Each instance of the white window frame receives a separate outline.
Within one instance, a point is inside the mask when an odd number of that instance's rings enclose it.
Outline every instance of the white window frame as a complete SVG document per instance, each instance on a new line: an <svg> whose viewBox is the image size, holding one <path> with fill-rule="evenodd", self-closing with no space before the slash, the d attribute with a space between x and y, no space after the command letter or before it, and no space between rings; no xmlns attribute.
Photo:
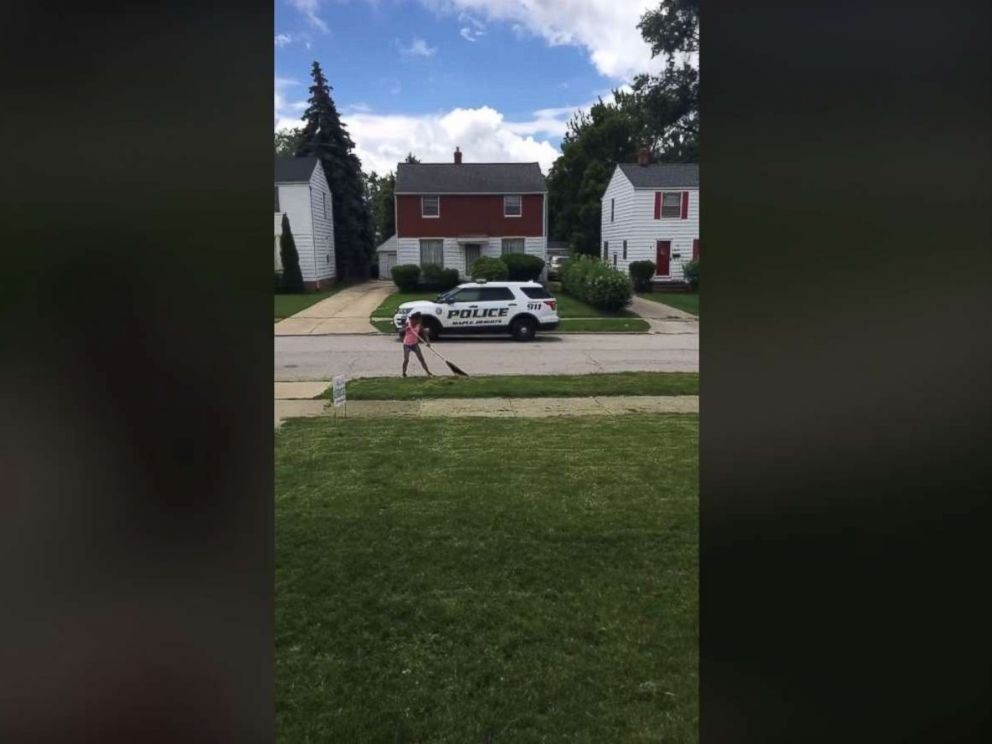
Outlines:
<svg viewBox="0 0 992 744"><path fill-rule="evenodd" d="M522 199L522 195L517 194L515 195L503 195L503 216L506 218L518 218L522 217L522 208L523 204ZM507 204L509 199L513 199L515 198L519 206L519 212L516 214L509 214L507 211Z"/></svg>
<svg viewBox="0 0 992 744"><path fill-rule="evenodd" d="M682 203L682 191L662 191L659 219L681 219ZM677 206L677 214L665 216L665 196L676 195L678 199Z"/></svg>
<svg viewBox="0 0 992 744"><path fill-rule="evenodd" d="M425 263L423 256L424 242L439 242L441 247L440 256L440 263L436 264L444 268L444 238L420 238L418 244L419 252L418 257L420 266L424 266L428 263L434 263L429 261Z"/></svg>
<svg viewBox="0 0 992 744"><path fill-rule="evenodd" d="M430 219L435 219L440 217L440 195L421 195L421 218ZM437 206L437 214L425 214L424 208L425 200L428 199L435 199Z"/></svg>
<svg viewBox="0 0 992 744"><path fill-rule="evenodd" d="M524 249L518 253L526 254L526 237L501 237L500 251L500 255L507 255L510 253L516 253L516 251L506 251L506 241L510 240L517 241L521 241Z"/></svg>

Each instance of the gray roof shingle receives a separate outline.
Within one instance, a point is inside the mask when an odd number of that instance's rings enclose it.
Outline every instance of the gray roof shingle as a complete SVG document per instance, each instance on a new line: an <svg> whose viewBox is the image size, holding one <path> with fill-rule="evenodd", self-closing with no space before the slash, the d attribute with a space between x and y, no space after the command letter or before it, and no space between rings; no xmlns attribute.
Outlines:
<svg viewBox="0 0 992 744"><path fill-rule="evenodd" d="M545 181L538 163L398 163L395 193L419 194L450 193L533 193L546 191Z"/></svg>
<svg viewBox="0 0 992 744"><path fill-rule="evenodd" d="M620 163L619 167L635 188L699 187L699 167L697 163L683 164L651 164L644 166L634 163Z"/></svg>
<svg viewBox="0 0 992 744"><path fill-rule="evenodd" d="M275 161L275 183L290 183L309 182L314 169L319 162L316 157L296 157L276 156Z"/></svg>

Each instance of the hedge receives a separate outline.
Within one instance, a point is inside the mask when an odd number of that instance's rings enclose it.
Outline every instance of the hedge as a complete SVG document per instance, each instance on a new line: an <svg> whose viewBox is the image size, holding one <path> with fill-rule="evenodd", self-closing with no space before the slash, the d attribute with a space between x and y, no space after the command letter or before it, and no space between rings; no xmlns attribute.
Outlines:
<svg viewBox="0 0 992 744"><path fill-rule="evenodd" d="M629 271L635 288L639 291L646 291L650 289L651 280L654 275L656 270L655 262L648 260L630 262Z"/></svg>
<svg viewBox="0 0 992 744"><path fill-rule="evenodd" d="M509 270L506 264L501 260L497 258L483 256L474 261L470 269L470 273L473 280L485 279L489 281L497 281L506 280L509 276Z"/></svg>
<svg viewBox="0 0 992 744"><path fill-rule="evenodd" d="M544 268L545 262L536 256L520 253L510 253L502 256L500 260L507 266L510 281L534 281L539 279Z"/></svg>
<svg viewBox="0 0 992 744"><path fill-rule="evenodd" d="M459 275L457 270L452 268L447 269L437 264L425 264L422 268L420 280L422 288L441 291L446 291L453 288L459 284Z"/></svg>
<svg viewBox="0 0 992 744"><path fill-rule="evenodd" d="M683 264L683 274L685 279L689 283L693 290L698 290L699 286L699 258Z"/></svg>
<svg viewBox="0 0 992 744"><path fill-rule="evenodd" d="M562 273L562 286L566 293L599 309L613 312L618 311L630 303L632 295L632 287L630 277L597 258L586 256L578 256L566 265Z"/></svg>
<svg viewBox="0 0 992 744"><path fill-rule="evenodd" d="M421 270L420 266L415 264L405 264L392 267L391 274L393 280L400 291L407 292L412 292L416 291L418 287Z"/></svg>

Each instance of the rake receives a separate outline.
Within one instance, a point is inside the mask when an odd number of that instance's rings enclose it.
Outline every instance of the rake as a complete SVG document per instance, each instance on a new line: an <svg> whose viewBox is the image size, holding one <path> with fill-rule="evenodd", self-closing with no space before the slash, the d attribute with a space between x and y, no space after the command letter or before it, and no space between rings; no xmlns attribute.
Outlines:
<svg viewBox="0 0 992 744"><path fill-rule="evenodd" d="M440 359L444 362L455 375L464 376L470 376L459 367L446 359L437 352L418 334L418 338Z"/></svg>

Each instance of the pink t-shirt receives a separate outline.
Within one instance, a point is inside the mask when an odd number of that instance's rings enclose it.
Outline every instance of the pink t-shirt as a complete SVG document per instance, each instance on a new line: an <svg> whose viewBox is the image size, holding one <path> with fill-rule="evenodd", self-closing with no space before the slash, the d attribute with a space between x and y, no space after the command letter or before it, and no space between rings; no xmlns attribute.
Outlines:
<svg viewBox="0 0 992 744"><path fill-rule="evenodd" d="M419 341L418 334L421 326L415 326L409 321L407 321L404 331L403 343L408 346L417 344Z"/></svg>

